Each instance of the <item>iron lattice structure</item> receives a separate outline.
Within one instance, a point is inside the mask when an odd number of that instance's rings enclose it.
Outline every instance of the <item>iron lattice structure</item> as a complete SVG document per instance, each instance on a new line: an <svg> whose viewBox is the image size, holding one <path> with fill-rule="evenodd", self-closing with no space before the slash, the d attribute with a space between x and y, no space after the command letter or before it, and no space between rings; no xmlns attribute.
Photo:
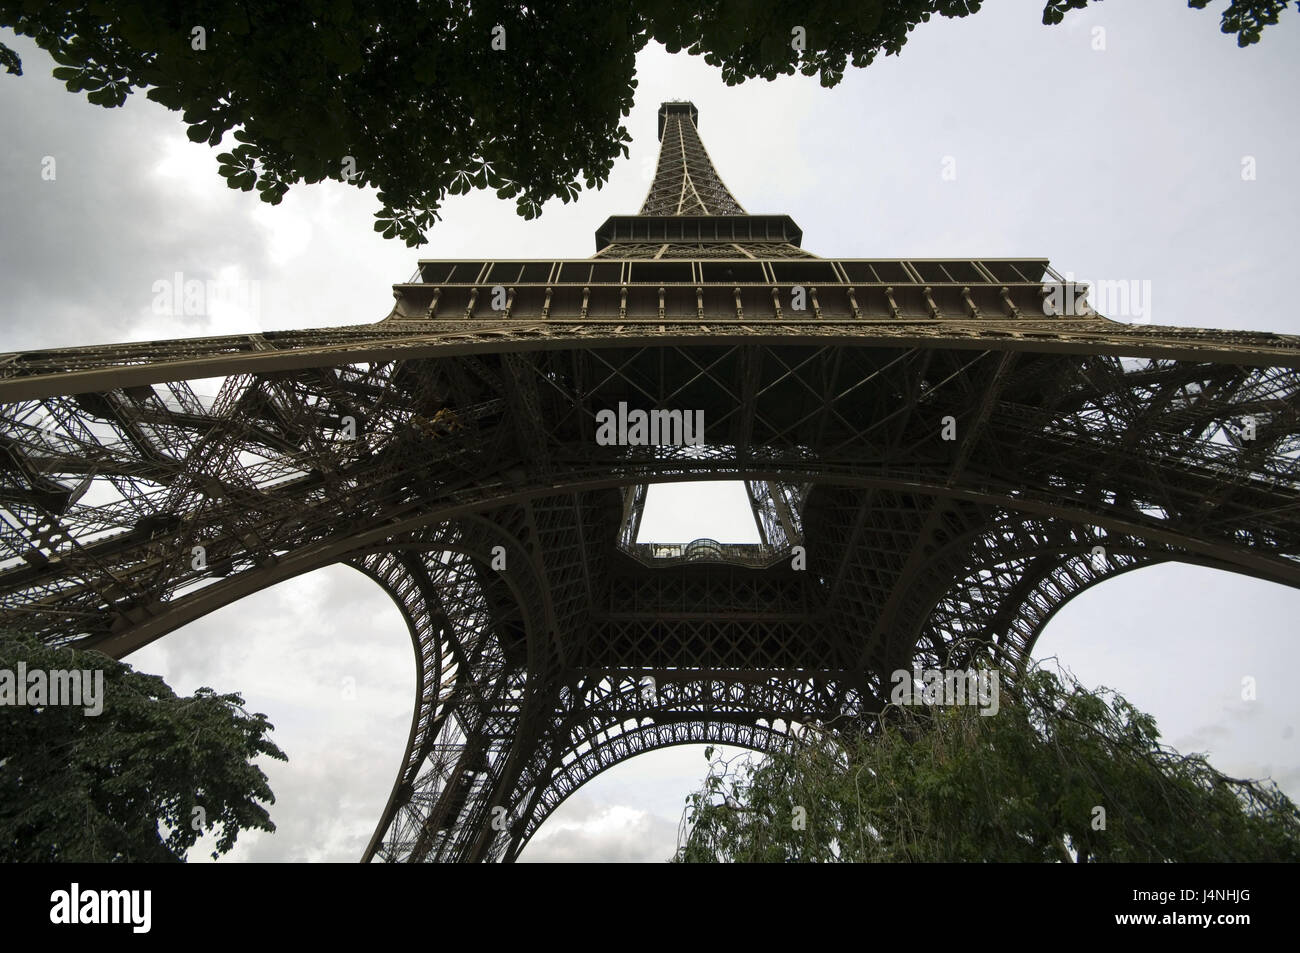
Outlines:
<svg viewBox="0 0 1300 953"><path fill-rule="evenodd" d="M660 107L660 164L641 215L610 218L598 231L595 257L569 260L423 261L382 322L351 327L16 353L0 356L0 625L122 656L215 609L301 573L342 562L368 575L394 599L408 624L417 660L417 696L407 750L366 860L512 860L559 802L598 772L644 751L687 742L720 742L766 751L787 743L794 723L838 724L877 709L893 669L944 666L958 639L991 640L1013 672L1055 611L1093 583L1139 566L1175 559L1300 586L1300 337L1126 325L1092 313L1044 313L1063 281L1045 260L832 260L809 255L788 215L747 215L720 180L699 139L694 105ZM708 478L746 481L761 543L660 546L637 541L647 484ZM700 446L603 446L595 440L597 412L619 406L704 411L706 441ZM186 381L220 378L215 398L200 398ZM794 546L805 548L806 570L794 569Z"/></svg>

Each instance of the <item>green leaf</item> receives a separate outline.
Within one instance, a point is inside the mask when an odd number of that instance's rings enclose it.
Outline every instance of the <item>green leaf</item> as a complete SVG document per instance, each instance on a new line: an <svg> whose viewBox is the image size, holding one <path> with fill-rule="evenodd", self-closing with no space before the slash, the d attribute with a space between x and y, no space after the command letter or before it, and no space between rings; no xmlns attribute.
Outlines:
<svg viewBox="0 0 1300 953"><path fill-rule="evenodd" d="M21 60L18 54L13 50L4 44L0 42L0 65L4 66L6 70L9 74L21 76L22 72Z"/></svg>

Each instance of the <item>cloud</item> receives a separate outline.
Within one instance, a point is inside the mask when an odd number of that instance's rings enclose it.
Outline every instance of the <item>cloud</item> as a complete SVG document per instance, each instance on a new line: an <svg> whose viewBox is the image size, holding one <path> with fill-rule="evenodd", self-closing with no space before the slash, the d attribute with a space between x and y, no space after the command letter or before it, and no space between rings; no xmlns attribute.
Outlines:
<svg viewBox="0 0 1300 953"><path fill-rule="evenodd" d="M662 817L626 804L598 803L576 793L564 806L567 810L564 815L555 814L527 846L520 859L524 862L602 862L625 863L665 862L671 858L671 847L666 853L663 845L675 843L677 825Z"/></svg>

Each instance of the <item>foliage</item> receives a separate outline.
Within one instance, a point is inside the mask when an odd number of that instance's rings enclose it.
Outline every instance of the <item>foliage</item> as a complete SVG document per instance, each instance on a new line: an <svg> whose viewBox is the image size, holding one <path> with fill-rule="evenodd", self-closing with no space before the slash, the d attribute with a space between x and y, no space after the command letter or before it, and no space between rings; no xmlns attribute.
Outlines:
<svg viewBox="0 0 1300 953"><path fill-rule="evenodd" d="M0 670L16 672L21 661L31 670L101 670L103 674L103 710L97 717L70 705L0 707L0 861L181 861L202 833L220 828L213 859L230 850L242 829L276 830L261 802L275 803L265 775L251 760L260 754L284 761L287 757L266 736L273 727L262 714L247 714L239 694L220 695L202 687L191 697L177 697L160 677L136 672L132 667L96 652L50 647L26 637L0 635Z"/></svg>
<svg viewBox="0 0 1300 953"><path fill-rule="evenodd" d="M675 859L680 862L749 861L953 862L1300 861L1300 811L1275 785L1225 777L1198 755L1184 756L1160 744L1155 721L1110 690L1088 691L1071 677L1034 667L1014 687L1003 684L998 714L984 717L976 706L890 706L861 732L808 731L787 750L756 761L751 755L724 760L709 748L710 768L702 788L687 799ZM1104 808L1104 827L1099 827L1097 807Z"/></svg>
<svg viewBox="0 0 1300 953"><path fill-rule="evenodd" d="M1238 47L1245 47L1259 41L1264 27L1278 23L1279 14L1288 7L1290 0L1230 0L1220 19L1221 33L1236 35ZM1060 23L1068 10L1085 8L1091 0L1047 0L1043 15L1043 23L1049 25ZM1212 0L1188 0L1188 7L1194 9L1205 9Z"/></svg>
<svg viewBox="0 0 1300 953"><path fill-rule="evenodd" d="M484 188L516 201L519 215L534 219L548 199L574 200L581 189L603 186L631 139L620 118L629 115L635 89L635 56L652 38L672 52L686 50L719 67L727 84L800 72L834 87L849 66L866 67L880 54L898 54L915 26L935 16L960 17L979 11L982 0L608 0L560 0L541 6L504 0L393 2L386 0L177 0L164 4L138 0L89 0L60 4L34 0L0 0L0 23L34 39L58 64L52 73L72 91L103 107L121 106L133 88L144 88L148 98L182 114L191 141L232 146L219 154L219 172L231 188L258 192L262 200L278 205L292 184L328 180L379 190L375 230L420 246L447 196ZM1258 40L1261 26L1275 22L1286 0L1232 0L1221 25L1244 45ZM1055 22L1087 0L1047 0L1043 21ZM0 66L21 76L19 56L0 43ZM806 30L804 50L794 49L795 25Z"/></svg>

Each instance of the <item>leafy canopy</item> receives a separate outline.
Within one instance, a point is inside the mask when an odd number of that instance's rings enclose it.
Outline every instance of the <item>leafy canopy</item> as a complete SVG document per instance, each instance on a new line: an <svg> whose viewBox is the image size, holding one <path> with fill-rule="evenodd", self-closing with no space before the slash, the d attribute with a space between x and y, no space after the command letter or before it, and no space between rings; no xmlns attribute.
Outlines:
<svg viewBox="0 0 1300 953"><path fill-rule="evenodd" d="M726 760L707 748L710 769L701 789L687 798L675 858L678 862L789 861L913 862L1300 861L1300 811L1275 785L1225 777L1198 755L1185 756L1160 744L1155 721L1110 690L1088 691L1069 676L1034 667L1015 687L1003 683L998 713L985 716L974 706L891 706L859 732L808 731L788 749L759 760L747 755Z"/></svg>
<svg viewBox="0 0 1300 953"><path fill-rule="evenodd" d="M121 106L134 88L182 116L191 141L235 145L219 154L219 171L231 188L258 192L262 200L277 205L293 183L330 180L379 190L375 230L420 246L447 196L490 188L531 220L548 199L574 200L581 189L603 186L631 139L620 118L629 115L635 89L635 56L650 40L706 58L729 84L799 72L834 87L849 66L866 67L881 53L898 55L913 28L934 16L963 17L979 10L982 0L647 0L562 0L542 5L496 0L397 2L390 0L182 0L161 4L140 0L90 0L59 4L36 0L0 0L0 23L34 39L58 63L53 75L100 107ZM1263 25L1274 23L1287 0L1231 0L1220 25L1243 45L1257 41ZM1047 0L1043 20L1052 24L1088 0ZM14 51L0 44L0 66L20 75L22 64ZM805 50L794 49L795 26L805 29ZM1201 9L1209 0L1188 0Z"/></svg>
<svg viewBox="0 0 1300 953"><path fill-rule="evenodd" d="M265 775L251 760L259 755L288 760L266 736L273 727L262 714L247 714L239 694L218 695L202 687L191 697L177 697L160 677L135 672L132 667L96 652L50 647L32 639L0 634L0 668L16 674L21 661L27 669L103 671L103 710L98 716L86 715L84 707L7 705L0 710L0 861L152 862L182 860L203 832L221 828L213 858L230 850L242 829L276 830L261 802L275 803Z"/></svg>

